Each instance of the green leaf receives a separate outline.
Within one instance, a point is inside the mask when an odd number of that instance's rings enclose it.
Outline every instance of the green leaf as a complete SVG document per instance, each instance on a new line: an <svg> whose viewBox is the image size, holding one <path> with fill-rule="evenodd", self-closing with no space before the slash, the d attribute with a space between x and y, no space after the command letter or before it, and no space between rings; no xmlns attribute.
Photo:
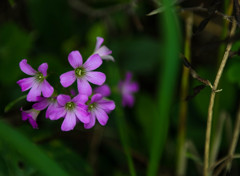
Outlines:
<svg viewBox="0 0 240 176"><path fill-rule="evenodd" d="M22 134L21 133L5 123L5 122L1 120L0 123L0 140L4 141L8 146L10 148L14 151L16 151L21 154L24 159L25 159L34 166L42 173L45 175L49 175L50 176L54 175L63 176L67 176L68 174L53 160L46 155L40 148L30 141Z"/></svg>

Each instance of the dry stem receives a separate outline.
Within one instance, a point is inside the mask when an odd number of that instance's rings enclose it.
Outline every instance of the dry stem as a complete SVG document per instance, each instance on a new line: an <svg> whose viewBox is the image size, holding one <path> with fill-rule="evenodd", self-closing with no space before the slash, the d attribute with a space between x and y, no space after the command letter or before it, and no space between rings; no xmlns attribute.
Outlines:
<svg viewBox="0 0 240 176"><path fill-rule="evenodd" d="M223 71L227 61L231 47L232 47L232 42L230 41L227 45L223 58L217 73L212 90L210 98L209 106L208 111L207 127L206 132L205 146L204 163L204 171L203 175L206 176L208 176L209 170L209 158L210 140L211 134L212 118L214 102L217 88ZM233 21L232 26L229 37L231 38L234 34L236 29L236 22L234 19L234 23Z"/></svg>

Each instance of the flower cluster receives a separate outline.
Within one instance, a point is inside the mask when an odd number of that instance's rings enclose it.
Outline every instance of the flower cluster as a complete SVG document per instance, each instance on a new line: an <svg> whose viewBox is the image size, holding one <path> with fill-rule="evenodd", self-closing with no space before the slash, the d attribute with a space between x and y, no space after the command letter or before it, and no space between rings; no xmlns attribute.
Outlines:
<svg viewBox="0 0 240 176"><path fill-rule="evenodd" d="M102 65L103 60L110 60L115 61L111 55L112 51L105 46L102 46L104 39L98 36L94 52L84 63L81 55L79 51L72 51L68 56L68 60L73 69L73 70L63 73L60 77L60 82L63 87L70 87L76 80L78 91L74 96L63 94L57 94L56 90L51 86L47 80L47 74L48 64L44 63L39 66L37 71L28 64L26 59L23 59L20 63L20 69L30 77L22 79L17 82L21 88L22 91L26 91L30 89L27 96L27 101L34 102L32 109L24 111L21 107L23 121L24 120L28 120L33 128L38 128L37 119L38 114L43 110L46 109L46 118L52 120L56 120L60 118L64 118L61 128L62 131L66 131L73 130L77 123L81 121L86 129L92 128L95 124L96 118L101 125L106 125L108 118L108 114L115 109L115 103L107 98L110 94L110 88L105 84L106 76L103 72L94 71ZM97 85L96 89L92 89L90 83Z"/></svg>

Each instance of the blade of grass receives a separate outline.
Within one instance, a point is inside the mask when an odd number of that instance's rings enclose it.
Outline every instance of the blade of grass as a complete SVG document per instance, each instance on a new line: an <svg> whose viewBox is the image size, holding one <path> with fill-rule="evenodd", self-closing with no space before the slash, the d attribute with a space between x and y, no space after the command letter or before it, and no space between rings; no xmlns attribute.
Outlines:
<svg viewBox="0 0 240 176"><path fill-rule="evenodd" d="M164 0L162 2L166 8L162 15L162 21L160 22L160 26L163 30L165 47L163 55L164 59L163 67L160 70L158 78L158 116L153 126L153 139L151 147L150 156L150 161L148 166L147 175L152 176L157 174L159 163L162 153L167 136L168 130L170 109L171 105L171 101L173 96L174 87L175 87L178 70L179 60L178 55L179 57L179 49L180 35L178 21L174 8L170 6L172 1Z"/></svg>
<svg viewBox="0 0 240 176"><path fill-rule="evenodd" d="M49 175L50 176L54 175L63 176L67 176L68 174L54 161L47 156L42 150L29 140L22 134L18 131L13 128L3 121L1 119L0 124L0 140L2 140L8 144L11 149L15 150L21 154L26 160L34 166L42 173L45 175Z"/></svg>

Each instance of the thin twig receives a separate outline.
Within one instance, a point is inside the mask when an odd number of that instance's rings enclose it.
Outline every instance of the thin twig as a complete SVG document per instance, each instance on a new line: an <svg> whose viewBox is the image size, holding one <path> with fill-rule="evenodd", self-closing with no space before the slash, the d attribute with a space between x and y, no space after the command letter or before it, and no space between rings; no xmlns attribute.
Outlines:
<svg viewBox="0 0 240 176"><path fill-rule="evenodd" d="M233 138L230 146L228 155L231 156L233 156L236 148L239 136L240 128L240 106L239 106L237 114L237 119L235 125L233 136ZM227 169L228 170L230 170L231 166L232 159L231 158L228 164Z"/></svg>
<svg viewBox="0 0 240 176"><path fill-rule="evenodd" d="M209 106L208 111L207 127L206 132L205 146L204 163L204 176L208 176L209 170L209 157L210 139L211 135L212 119L213 109L216 92L220 79L228 58L230 50L232 46L232 42L229 42L227 45L223 58L217 73L214 83L210 98ZM234 35L236 28L236 21L234 20L229 36L231 37Z"/></svg>

